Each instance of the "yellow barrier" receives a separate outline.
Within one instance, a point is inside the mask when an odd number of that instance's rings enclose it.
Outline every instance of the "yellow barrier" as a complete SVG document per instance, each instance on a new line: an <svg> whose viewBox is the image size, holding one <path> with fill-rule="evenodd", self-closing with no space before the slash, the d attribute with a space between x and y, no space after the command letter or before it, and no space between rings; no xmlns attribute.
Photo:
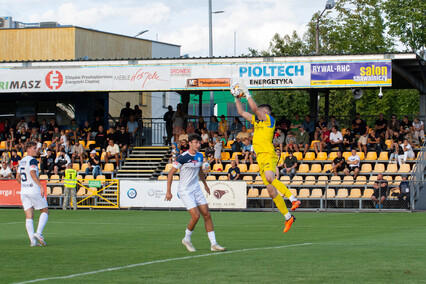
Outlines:
<svg viewBox="0 0 426 284"><path fill-rule="evenodd" d="M119 208L119 179L83 179L81 180L77 180L77 206L80 208Z"/></svg>

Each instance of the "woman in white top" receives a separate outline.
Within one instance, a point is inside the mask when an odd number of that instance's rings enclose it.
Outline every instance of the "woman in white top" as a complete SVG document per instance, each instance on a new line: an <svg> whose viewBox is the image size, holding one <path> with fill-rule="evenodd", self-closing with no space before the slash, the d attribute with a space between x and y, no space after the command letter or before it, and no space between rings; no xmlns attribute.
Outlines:
<svg viewBox="0 0 426 284"><path fill-rule="evenodd" d="M415 156L414 152L411 146L408 142L408 139L404 139L404 140L403 144L400 145L404 152L404 154L398 156L398 161L399 165L406 162L407 159L413 159Z"/></svg>
<svg viewBox="0 0 426 284"><path fill-rule="evenodd" d="M413 127L413 134L414 139L420 140L425 140L425 133L424 124L422 120L421 122L417 116L412 123Z"/></svg>

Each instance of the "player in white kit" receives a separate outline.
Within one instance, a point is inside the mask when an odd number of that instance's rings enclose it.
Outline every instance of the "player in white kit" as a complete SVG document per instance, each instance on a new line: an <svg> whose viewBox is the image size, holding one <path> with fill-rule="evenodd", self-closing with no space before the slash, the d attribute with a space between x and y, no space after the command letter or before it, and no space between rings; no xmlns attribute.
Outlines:
<svg viewBox="0 0 426 284"><path fill-rule="evenodd" d="M165 200L170 201L173 196L171 192L171 187L173 179L173 175L180 169L180 178L178 188L178 195L184 204L191 216L189 223L185 232L185 236L182 241L182 242L190 252L195 252L196 250L192 244L191 237L193 231L200 217L200 212L204 219L205 228L211 244L211 251L224 251L227 249L217 244L212 221L207 202L199 184L200 179L204 185L206 192L210 195L210 190L207 184L202 167L203 161L203 154L198 152L201 147L201 137L197 134L189 135L189 150L178 156L174 164L168 175L167 184L167 191Z"/></svg>
<svg viewBox="0 0 426 284"><path fill-rule="evenodd" d="M19 163L19 167L17 170L17 180L21 185L21 199L26 218L26 229L32 246L37 246L39 245L46 246L42 233L48 219L48 206L47 201L44 195L44 189L39 179L38 161L34 158L37 154L37 142L30 141L26 143L25 147L27 154ZM34 227L33 222L34 210L41 210L37 230L34 234Z"/></svg>

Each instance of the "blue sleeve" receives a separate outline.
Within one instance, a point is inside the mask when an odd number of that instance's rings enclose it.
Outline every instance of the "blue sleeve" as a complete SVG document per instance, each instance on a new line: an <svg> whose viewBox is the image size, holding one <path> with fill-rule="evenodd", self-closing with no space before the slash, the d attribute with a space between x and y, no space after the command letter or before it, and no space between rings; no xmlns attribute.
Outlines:
<svg viewBox="0 0 426 284"><path fill-rule="evenodd" d="M35 165L33 166L38 166L38 161L35 159L31 159L29 163L30 166Z"/></svg>
<svg viewBox="0 0 426 284"><path fill-rule="evenodd" d="M266 114L267 120L267 121L271 124L267 127L272 128L275 126L275 119L271 116Z"/></svg>

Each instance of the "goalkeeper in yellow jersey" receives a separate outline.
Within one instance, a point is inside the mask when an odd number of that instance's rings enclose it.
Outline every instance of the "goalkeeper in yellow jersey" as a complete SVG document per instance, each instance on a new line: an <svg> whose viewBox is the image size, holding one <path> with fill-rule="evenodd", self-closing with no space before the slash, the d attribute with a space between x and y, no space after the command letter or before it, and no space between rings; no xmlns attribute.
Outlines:
<svg viewBox="0 0 426 284"><path fill-rule="evenodd" d="M278 194L277 190L284 194L292 203L291 211L296 209L302 204L291 193L285 185L275 178L275 171L278 159L275 153L275 149L272 143L275 127L275 121L271 114L272 109L270 105L265 104L257 106L247 88L242 83L235 83L231 88L231 94L235 97L236 105L239 114L254 125L253 146L255 152L257 156L257 161L259 165L259 172L271 198L272 198L277 207L284 216L286 220L285 224L284 233L286 233L291 227L296 218L292 215L289 212L282 197ZM253 115L245 111L239 99L245 96L247 99L250 107L254 114Z"/></svg>

